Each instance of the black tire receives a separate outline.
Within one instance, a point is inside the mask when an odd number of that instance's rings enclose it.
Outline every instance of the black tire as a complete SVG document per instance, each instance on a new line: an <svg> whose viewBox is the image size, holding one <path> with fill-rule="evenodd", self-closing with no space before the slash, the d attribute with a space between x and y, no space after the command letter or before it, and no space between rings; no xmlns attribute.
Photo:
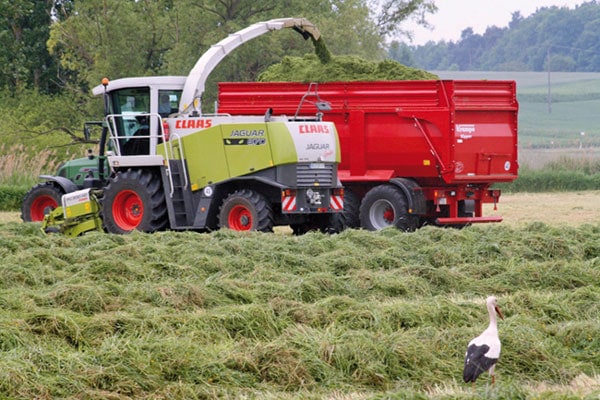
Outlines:
<svg viewBox="0 0 600 400"><path fill-rule="evenodd" d="M344 224L346 228L353 228L355 229L360 227L360 198L353 191L346 189L344 192L344 210L343 214Z"/></svg>
<svg viewBox="0 0 600 400"><path fill-rule="evenodd" d="M135 230L146 232L153 232L165 229L168 222L168 218L164 192L161 179L159 175L149 170L137 169L129 169L125 171L121 171L111 178L108 185L105 189L102 201L102 212L104 227L108 233L125 234Z"/></svg>
<svg viewBox="0 0 600 400"><path fill-rule="evenodd" d="M405 196L401 189L393 185L387 184L374 187L368 192L363 199L360 208L360 218L361 226L365 229L373 231L380 230L390 226L393 226L403 231L414 231L418 225L418 218L408 213L407 201Z"/></svg>
<svg viewBox="0 0 600 400"><path fill-rule="evenodd" d="M302 235L312 231L318 231L323 233L332 234L339 233L346 229L345 220L343 213L333 213L331 214L321 214L309 216L306 222L297 224L291 224L290 227L294 235Z"/></svg>
<svg viewBox="0 0 600 400"><path fill-rule="evenodd" d="M43 220L45 215L46 215L61 204L61 198L64 193L62 189L58 187L51 182L44 182L35 186L27 192L23 200L21 211L21 217L24 222L38 222Z"/></svg>
<svg viewBox="0 0 600 400"><path fill-rule="evenodd" d="M271 206L266 198L261 194L252 190L244 189L233 192L222 202L219 215L219 227L240 231L250 231L273 232L273 212Z"/></svg>

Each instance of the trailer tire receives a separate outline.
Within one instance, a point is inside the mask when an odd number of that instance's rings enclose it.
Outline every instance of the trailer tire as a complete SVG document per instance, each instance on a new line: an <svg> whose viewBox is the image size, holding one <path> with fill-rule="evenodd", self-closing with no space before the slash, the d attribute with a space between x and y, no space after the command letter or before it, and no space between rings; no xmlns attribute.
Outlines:
<svg viewBox="0 0 600 400"><path fill-rule="evenodd" d="M390 226L393 226L402 231L414 231L418 225L418 218L408 213L408 202L402 190L394 185L384 184L373 188L366 194L362 201L360 208L360 220L362 228L372 231L380 230Z"/></svg>
<svg viewBox="0 0 600 400"><path fill-rule="evenodd" d="M168 221L166 202L161 178L150 170L136 169L129 169L125 171L120 171L110 179L109 184L105 189L102 201L102 214L104 226L108 233L125 234L137 230L149 233L165 229Z"/></svg>
<svg viewBox="0 0 600 400"><path fill-rule="evenodd" d="M24 222L38 222L43 220L48 213L58 207L61 203L61 198L64 193L63 191L51 182L44 182L32 187L26 194L23 200L21 211L21 217Z"/></svg>
<svg viewBox="0 0 600 400"><path fill-rule="evenodd" d="M219 219L219 228L227 228L238 231L250 231L273 232L273 211L267 199L261 194L252 190L244 189L235 191L224 199L220 208Z"/></svg>
<svg viewBox="0 0 600 400"><path fill-rule="evenodd" d="M360 199L356 193L350 190L346 189L344 192L344 209L343 214L344 224L346 228L350 228L354 229L360 227Z"/></svg>

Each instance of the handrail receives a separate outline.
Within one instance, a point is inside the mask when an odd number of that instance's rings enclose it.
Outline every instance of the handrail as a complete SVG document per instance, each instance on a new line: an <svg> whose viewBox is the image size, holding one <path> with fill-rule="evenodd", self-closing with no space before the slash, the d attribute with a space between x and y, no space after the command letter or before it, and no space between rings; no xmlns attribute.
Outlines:
<svg viewBox="0 0 600 400"><path fill-rule="evenodd" d="M120 139L136 140L145 139L153 139L151 138L161 139L164 145L165 157L168 162L175 159L173 145L174 141L177 141L179 149L179 156L182 165L180 173L184 176L184 188L187 188L189 184L187 169L184 159L183 143L180 136L174 132L171 133L168 141L164 131L162 115L155 113L135 113L133 114L110 114L105 117L109 131L111 141L116 151L116 156L125 157L129 155L123 155L121 149ZM143 117L156 118L157 120L159 135L153 134L149 131L149 135L119 135L117 127L117 119L127 117ZM170 186L170 197L172 198L174 194L174 184L170 164L168 164L167 173ZM148 155L156 154L156 150L157 140L154 145L149 147Z"/></svg>
<svg viewBox="0 0 600 400"><path fill-rule="evenodd" d="M163 143L168 143L168 151L165 144L165 151L167 154L169 150L172 156L173 152L173 138L176 138L179 146L179 154L182 168L181 173L184 177L184 183L183 187L186 189L189 183L186 164L185 163L183 149L183 143L180 136L176 133L170 133L170 139ZM168 174L170 185L170 192L169 194L172 199L174 193L174 186L172 176L170 172L170 163L169 165ZM170 157L169 160L174 158ZM161 128L162 131L162 125Z"/></svg>

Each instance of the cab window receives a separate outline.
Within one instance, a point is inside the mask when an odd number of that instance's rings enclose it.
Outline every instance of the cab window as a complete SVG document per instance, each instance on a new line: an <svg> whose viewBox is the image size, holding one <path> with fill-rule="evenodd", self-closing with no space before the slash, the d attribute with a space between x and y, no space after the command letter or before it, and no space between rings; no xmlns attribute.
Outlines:
<svg viewBox="0 0 600 400"><path fill-rule="evenodd" d="M171 114L178 112L179 101L181 96L182 90L159 90L159 108L158 112L163 118L167 117Z"/></svg>
<svg viewBox="0 0 600 400"><path fill-rule="evenodd" d="M115 92L113 98L113 109L115 114L123 114L122 118L117 118L117 123L120 134L119 136L133 136L141 129L148 129L148 117L135 117L136 114L150 113L150 92L149 88L134 88L132 89L125 89Z"/></svg>
<svg viewBox="0 0 600 400"><path fill-rule="evenodd" d="M112 105L113 113L119 116L114 119L119 138L119 143L122 154L142 154L147 153L149 129L149 116L140 114L150 114L150 88L128 88L112 92ZM141 137L140 139L130 140L133 136Z"/></svg>

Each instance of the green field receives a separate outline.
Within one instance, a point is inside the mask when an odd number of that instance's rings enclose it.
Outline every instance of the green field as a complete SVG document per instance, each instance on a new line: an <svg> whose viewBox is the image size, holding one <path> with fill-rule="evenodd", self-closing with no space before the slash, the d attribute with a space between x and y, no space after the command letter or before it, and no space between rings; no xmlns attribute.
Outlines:
<svg viewBox="0 0 600 400"><path fill-rule="evenodd" d="M519 115L519 147L524 149L539 148L544 149L561 148L580 148L600 147L600 73L582 73L550 72L550 84L548 84L548 74L541 72L526 72L434 71L441 79L462 79L515 80L517 84L517 94L520 106ZM552 101L548 103L548 91L549 87Z"/></svg>
<svg viewBox="0 0 600 400"><path fill-rule="evenodd" d="M43 236L37 224L0 223L0 327L0 398L139 399L427 399L599 398L600 392L600 225L584 225L572 228L551 227L539 222L516 228L499 225L474 226L459 230L427 227L409 235L392 229L379 232L349 231L330 236L314 233L301 236L223 231L208 234L169 232L120 236L94 233L73 239L57 235ZM503 347L494 388L488 376L481 376L475 389L462 382L463 357L468 341L483 330L488 322L483 299L494 293L506 318L498 324Z"/></svg>

